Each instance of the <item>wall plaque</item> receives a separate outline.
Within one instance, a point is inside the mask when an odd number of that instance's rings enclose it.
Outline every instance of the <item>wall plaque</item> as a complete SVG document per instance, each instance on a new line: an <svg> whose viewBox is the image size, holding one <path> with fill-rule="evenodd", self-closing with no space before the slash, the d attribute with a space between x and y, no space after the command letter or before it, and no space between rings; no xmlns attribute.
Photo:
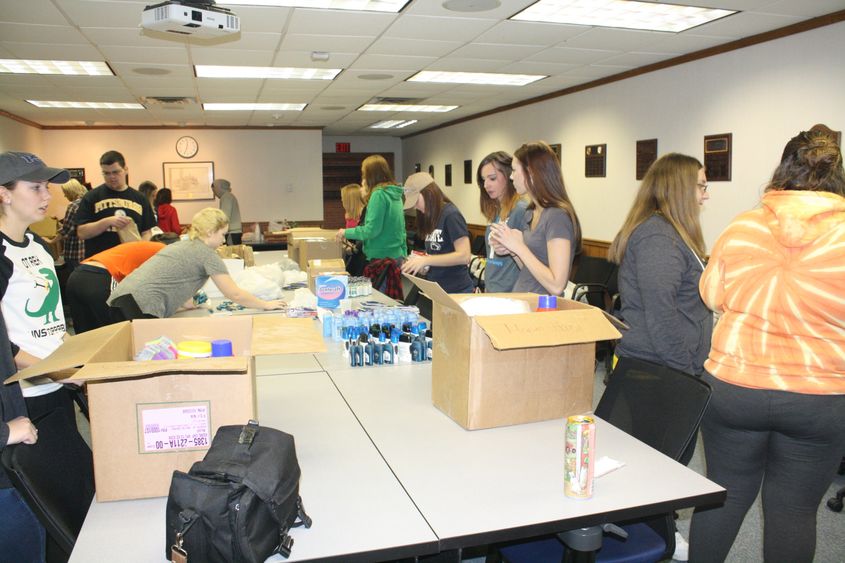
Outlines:
<svg viewBox="0 0 845 563"><path fill-rule="evenodd" d="M708 182L719 181L731 181L732 141L732 133L724 133L726 134L710 135L704 137L704 163L706 175Z"/></svg>
<svg viewBox="0 0 845 563"><path fill-rule="evenodd" d="M585 146L585 177L606 177L606 152L607 154L606 144Z"/></svg>
<svg viewBox="0 0 845 563"><path fill-rule="evenodd" d="M642 180L651 164L657 159L658 149L658 139L649 139L647 140L638 140L636 143L636 180Z"/></svg>

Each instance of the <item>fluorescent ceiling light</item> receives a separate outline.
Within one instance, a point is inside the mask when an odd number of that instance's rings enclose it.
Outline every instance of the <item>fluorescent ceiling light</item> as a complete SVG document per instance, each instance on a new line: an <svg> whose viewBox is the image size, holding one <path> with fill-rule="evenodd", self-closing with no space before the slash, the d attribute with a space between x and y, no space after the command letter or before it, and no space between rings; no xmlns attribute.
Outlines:
<svg viewBox="0 0 845 563"><path fill-rule="evenodd" d="M407 4L409 0L219 0L218 3L228 5L243 5L311 8L358 11L372 11L398 13Z"/></svg>
<svg viewBox="0 0 845 563"><path fill-rule="evenodd" d="M0 59L0 73L25 74L60 75L110 76L114 76L107 63L96 61L62 61L7 59Z"/></svg>
<svg viewBox="0 0 845 563"><path fill-rule="evenodd" d="M195 65L196 76L203 78L245 78L278 79L323 80L333 80L342 69L295 68L285 67L226 66L213 65Z"/></svg>
<svg viewBox="0 0 845 563"><path fill-rule="evenodd" d="M84 102L62 101L53 101L27 100L27 102L40 108L55 108L94 109L145 109L144 105L137 103L122 103L100 102Z"/></svg>
<svg viewBox="0 0 845 563"><path fill-rule="evenodd" d="M382 129L400 129L418 122L418 120L387 120L378 122L370 126L369 128Z"/></svg>
<svg viewBox="0 0 845 563"><path fill-rule="evenodd" d="M303 111L307 104L303 103L203 103L203 110L214 111Z"/></svg>
<svg viewBox="0 0 845 563"><path fill-rule="evenodd" d="M398 112L402 111L415 112L447 112L455 109L459 106L425 105L399 104L365 104L358 109L358 111L373 111Z"/></svg>
<svg viewBox="0 0 845 563"><path fill-rule="evenodd" d="M516 20L582 25L672 32L680 32L735 13L735 11L631 0L540 0L509 19Z"/></svg>
<svg viewBox="0 0 845 563"><path fill-rule="evenodd" d="M467 84L490 85L523 86L547 77L544 75L501 74L493 73L459 72L429 71L421 71L406 80L416 82L447 83Z"/></svg>

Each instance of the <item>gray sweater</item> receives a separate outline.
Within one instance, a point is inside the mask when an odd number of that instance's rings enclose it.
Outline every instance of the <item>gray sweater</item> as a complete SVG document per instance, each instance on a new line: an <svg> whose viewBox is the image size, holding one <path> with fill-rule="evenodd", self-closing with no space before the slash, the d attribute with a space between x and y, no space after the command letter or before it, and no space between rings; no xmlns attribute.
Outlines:
<svg viewBox="0 0 845 563"><path fill-rule="evenodd" d="M700 298L698 286L703 269L700 261L675 230L662 216L655 214L634 230L628 242L619 273L619 288L622 305L621 314L628 327L616 348L616 355L645 360L670 367L689 374L700 375L709 352L713 327L712 314Z"/></svg>

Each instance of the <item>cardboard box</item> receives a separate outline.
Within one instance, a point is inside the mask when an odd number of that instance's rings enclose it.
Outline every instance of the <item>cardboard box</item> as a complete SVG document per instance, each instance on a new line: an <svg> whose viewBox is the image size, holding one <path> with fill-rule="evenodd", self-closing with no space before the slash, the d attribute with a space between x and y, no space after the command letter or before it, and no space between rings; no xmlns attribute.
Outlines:
<svg viewBox="0 0 845 563"><path fill-rule="evenodd" d="M231 245L218 247L217 252L220 257L226 259L239 259L243 260L245 266L250 267L255 265L254 254L251 246L241 244L243 245Z"/></svg>
<svg viewBox="0 0 845 563"><path fill-rule="evenodd" d="M345 261L341 258L336 258L332 259L322 259L310 260L307 265L308 281L308 285L313 293L315 290L315 278L320 275L325 274L339 274L348 275L345 269Z"/></svg>
<svg viewBox="0 0 845 563"><path fill-rule="evenodd" d="M299 264L301 270L306 271L309 261L320 259L343 259L343 253L341 244L333 236L330 238L323 238L313 237L297 239L293 242L293 254L289 245L289 256Z"/></svg>
<svg viewBox="0 0 845 563"><path fill-rule="evenodd" d="M433 319L434 331L432 377L432 398L434 405L466 429L472 430L553 419L586 412L593 407L595 341L620 338L621 334L600 309L559 297L557 311L551 312L469 317L458 303L475 296L471 294L446 294L438 284L408 275L433 302ZM487 294L487 295L525 300L536 310L538 295L529 293Z"/></svg>
<svg viewBox="0 0 845 563"><path fill-rule="evenodd" d="M87 380L97 500L104 501L165 496L168 492L173 470L185 471L204 456L217 429L222 425L243 424L256 416L254 355L325 350L325 345L316 323L310 319L289 319L281 315L262 315L250 317L150 319L119 323L71 337L55 352L37 364L5 380L9 382L46 374L55 379ZM233 343L234 357L136 362L131 359L146 343L163 335L174 341L228 339Z"/></svg>
<svg viewBox="0 0 845 563"><path fill-rule="evenodd" d="M300 262L299 249L298 242L304 239L316 239L335 240L336 231L312 227L297 228L289 229L281 232L286 236L288 256L291 260L300 264L300 269L305 271L307 266L307 260L304 262ZM311 258L323 258L320 256L314 256Z"/></svg>

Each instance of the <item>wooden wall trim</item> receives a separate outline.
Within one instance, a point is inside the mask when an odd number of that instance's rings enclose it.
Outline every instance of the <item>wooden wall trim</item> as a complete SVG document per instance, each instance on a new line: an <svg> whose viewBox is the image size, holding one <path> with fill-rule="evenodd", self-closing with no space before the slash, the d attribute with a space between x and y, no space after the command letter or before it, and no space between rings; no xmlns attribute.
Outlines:
<svg viewBox="0 0 845 563"><path fill-rule="evenodd" d="M461 118L400 137L406 139L473 120L575 93L664 69L778 39L845 21L845 9L780 28L683 55L609 76L561 90Z"/></svg>
<svg viewBox="0 0 845 563"><path fill-rule="evenodd" d="M16 115L4 110L0 110L0 116L1 116L38 129L43 129L44 127L37 123Z"/></svg>

